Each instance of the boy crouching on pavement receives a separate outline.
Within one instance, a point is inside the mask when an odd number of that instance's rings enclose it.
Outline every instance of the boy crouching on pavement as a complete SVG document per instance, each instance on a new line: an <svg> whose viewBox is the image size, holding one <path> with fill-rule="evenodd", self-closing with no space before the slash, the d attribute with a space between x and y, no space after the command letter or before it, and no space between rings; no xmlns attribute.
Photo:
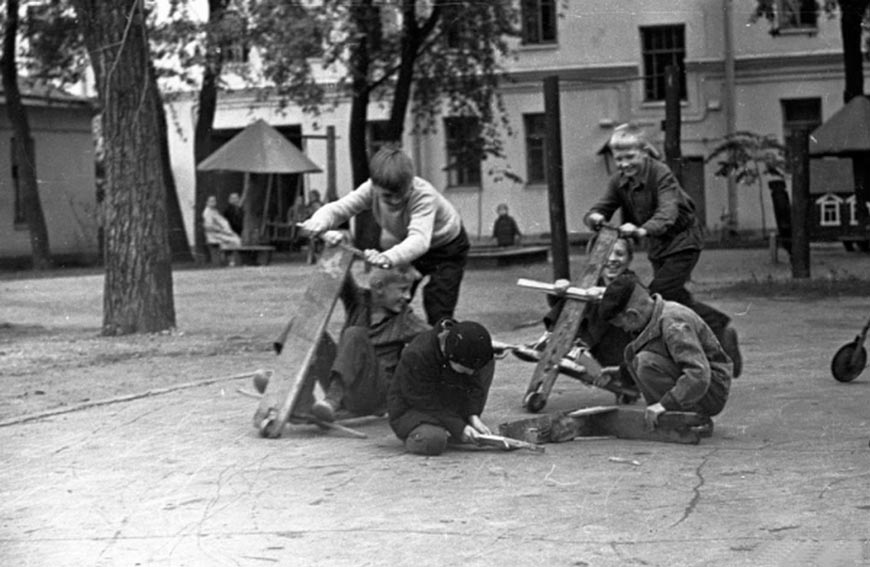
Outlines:
<svg viewBox="0 0 870 567"><path fill-rule="evenodd" d="M709 326L692 310L678 303L665 300L657 294L651 296L648 290L633 278L621 276L608 285L599 306L599 313L602 318L635 336L624 350L626 364L647 404L645 418L649 426L654 426L662 413L666 411L694 412L713 417L721 412L728 398L733 370L732 363Z"/></svg>
<svg viewBox="0 0 870 567"><path fill-rule="evenodd" d="M447 448L448 440L454 442L473 443L479 435L490 435L491 431L480 419L493 377L495 364L490 333L477 322L443 319L436 327L417 336L403 351L388 394L388 408L391 427L410 453L425 455L439 455Z"/></svg>

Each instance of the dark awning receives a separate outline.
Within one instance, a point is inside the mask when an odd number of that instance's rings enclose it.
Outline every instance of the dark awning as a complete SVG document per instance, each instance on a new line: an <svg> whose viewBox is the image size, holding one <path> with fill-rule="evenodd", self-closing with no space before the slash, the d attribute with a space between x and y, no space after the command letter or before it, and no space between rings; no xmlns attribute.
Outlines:
<svg viewBox="0 0 870 567"><path fill-rule="evenodd" d="M865 96L856 96L821 125L812 132L809 138L809 151L811 156L850 156L857 152L870 152L870 100Z"/></svg>
<svg viewBox="0 0 870 567"><path fill-rule="evenodd" d="M286 174L323 171L280 133L261 119L251 124L204 160L196 168L200 170L226 170L256 173L282 173Z"/></svg>

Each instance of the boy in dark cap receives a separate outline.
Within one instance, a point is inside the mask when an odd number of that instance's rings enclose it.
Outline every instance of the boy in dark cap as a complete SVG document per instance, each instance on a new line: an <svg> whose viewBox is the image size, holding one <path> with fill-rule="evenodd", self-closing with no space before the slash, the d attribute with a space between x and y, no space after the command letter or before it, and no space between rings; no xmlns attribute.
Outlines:
<svg viewBox="0 0 870 567"><path fill-rule="evenodd" d="M652 294L632 277L620 276L608 285L598 308L601 318L635 336L625 349L625 362L648 405L645 415L648 424L654 426L660 414L666 411L688 411L713 416L721 412L728 398L733 370L732 363L709 326L692 310L678 303L665 300L658 294Z"/></svg>
<svg viewBox="0 0 870 567"><path fill-rule="evenodd" d="M391 427L410 453L426 455L439 455L446 449L448 440L473 444L479 435L490 435L491 431L481 420L480 415L484 408L493 376L495 364L490 333L477 322L443 319L436 327L417 336L403 351L388 393L388 408Z"/></svg>

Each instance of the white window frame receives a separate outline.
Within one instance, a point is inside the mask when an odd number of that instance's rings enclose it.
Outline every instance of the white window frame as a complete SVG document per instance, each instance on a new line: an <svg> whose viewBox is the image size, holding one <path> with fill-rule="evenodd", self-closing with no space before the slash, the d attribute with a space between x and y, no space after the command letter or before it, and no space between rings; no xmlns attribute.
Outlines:
<svg viewBox="0 0 870 567"><path fill-rule="evenodd" d="M841 226L842 222L841 213L841 207L843 199L831 193L828 193L818 198L815 202L819 209L819 226L824 227L836 227Z"/></svg>

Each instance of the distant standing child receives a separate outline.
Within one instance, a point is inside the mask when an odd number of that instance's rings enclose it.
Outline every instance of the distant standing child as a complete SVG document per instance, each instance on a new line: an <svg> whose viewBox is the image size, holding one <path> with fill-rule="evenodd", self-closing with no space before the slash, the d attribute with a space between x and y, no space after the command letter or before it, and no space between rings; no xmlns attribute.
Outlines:
<svg viewBox="0 0 870 567"><path fill-rule="evenodd" d="M410 158L399 149L387 145L373 156L370 163L371 178L341 199L325 204L300 226L314 236L337 227L364 210L371 210L376 221L381 228L380 249L368 249L364 251L366 260L372 264L389 266L410 263L424 276L430 277L423 291L423 304L429 324L433 324L445 317L452 317L458 300L460 287L470 245L459 214L446 198L430 183L414 175L414 167Z"/></svg>
<svg viewBox="0 0 870 567"><path fill-rule="evenodd" d="M507 204L503 203L498 205L496 209L498 216L493 226L493 237L496 239L497 245L501 247L512 246L519 244L521 234L516 221L509 213L509 209Z"/></svg>
<svg viewBox="0 0 870 567"><path fill-rule="evenodd" d="M388 393L388 406L390 426L409 452L425 455L440 455L447 447L448 441L474 443L478 436L492 434L481 418L493 376L495 364L490 334L481 324L470 321L459 322L448 319L440 322L436 327L417 336L403 351Z"/></svg>

